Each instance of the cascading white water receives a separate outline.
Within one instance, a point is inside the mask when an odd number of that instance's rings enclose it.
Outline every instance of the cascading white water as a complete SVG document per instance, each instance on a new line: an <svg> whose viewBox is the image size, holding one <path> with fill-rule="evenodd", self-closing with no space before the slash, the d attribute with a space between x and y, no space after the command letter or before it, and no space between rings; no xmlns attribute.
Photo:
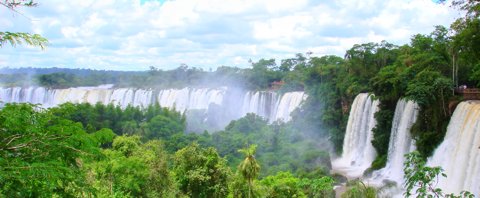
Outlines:
<svg viewBox="0 0 480 198"><path fill-rule="evenodd" d="M387 180L396 182L398 187L402 186L404 179L403 165L404 163L404 155L416 149L410 133L410 129L415 122L418 114L419 106L415 102L402 99L397 102L397 104L393 120L388 150L388 156L386 165L384 168L372 173L372 177L368 180L368 183L378 186L382 185L383 181Z"/></svg>
<svg viewBox="0 0 480 198"><path fill-rule="evenodd" d="M207 115L207 117L216 117L215 121L226 125L231 120L240 118L249 113L254 113L263 117L271 122L278 120L289 121L291 112L307 97L303 92L288 92L282 95L269 91L259 91L243 92L240 97L227 97L230 93L227 88L214 89L208 88L197 88L167 89L155 91L150 89L114 88L110 85L109 86L89 87L81 87L62 89L46 89L42 87L32 87L24 88L18 87L4 88L0 88L0 101L5 103L20 102L27 102L41 105L46 108L56 106L66 102L95 104L99 102L103 104L113 104L118 105L124 108L129 105L143 107L156 103L163 107L171 108L181 112L199 109L210 113L214 113L219 115ZM221 111L207 111L212 105L216 105L222 109ZM227 98L233 100L226 102Z"/></svg>
<svg viewBox="0 0 480 198"><path fill-rule="evenodd" d="M302 101L306 99L306 95L302 92L288 92L283 95L276 105L277 108L272 116L273 119L270 120L275 120L289 121L291 118L290 114L295 108L299 106Z"/></svg>
<svg viewBox="0 0 480 198"><path fill-rule="evenodd" d="M379 102L378 100L373 100L371 95L367 93L362 93L357 95L352 105L347 126L343 147L343 152L341 158L332 161L332 167L333 171L342 173L349 178L359 178L363 173L371 164L376 156L376 152L371 143L372 137L372 130L376 123L373 115L379 110L378 106Z"/></svg>
<svg viewBox="0 0 480 198"><path fill-rule="evenodd" d="M163 107L174 108L181 112L191 109L208 109L209 105L212 104L222 105L224 96L226 90L222 89L200 89L185 88L181 89L171 89L161 90L158 95L157 98L158 103Z"/></svg>
<svg viewBox="0 0 480 198"><path fill-rule="evenodd" d="M242 112L241 117L249 113L254 113L263 117L271 122L276 121L281 121L288 122L291 118L290 114L296 109L307 96L302 92L286 92L283 96L279 97L275 92L261 91L254 92L247 92L243 99Z"/></svg>
<svg viewBox="0 0 480 198"><path fill-rule="evenodd" d="M455 110L450 120L444 140L436 150L433 155L427 162L427 166L441 166L448 178L440 177L438 187L442 189L444 193L459 193L463 190L469 191L476 196L480 196L480 101L466 101L460 103Z"/></svg>
<svg viewBox="0 0 480 198"><path fill-rule="evenodd" d="M278 99L278 98L277 94L273 92L261 91L251 91L246 93L243 99L242 109L242 113L241 116L243 116L247 114L248 113L254 113L267 119L271 118L271 115L274 114L275 106L277 104L275 104Z"/></svg>

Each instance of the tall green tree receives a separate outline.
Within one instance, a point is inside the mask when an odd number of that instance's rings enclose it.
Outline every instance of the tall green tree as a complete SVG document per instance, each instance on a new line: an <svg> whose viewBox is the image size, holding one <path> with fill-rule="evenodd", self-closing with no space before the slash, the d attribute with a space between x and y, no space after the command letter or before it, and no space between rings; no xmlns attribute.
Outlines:
<svg viewBox="0 0 480 198"><path fill-rule="evenodd" d="M98 145L110 141L107 134L87 134L81 125L54 115L47 110L28 104L7 104L0 112L0 155L0 196L15 197L37 197L68 196L79 196L91 193L91 189L85 181L85 173L82 168L84 160L100 156Z"/></svg>
<svg viewBox="0 0 480 198"><path fill-rule="evenodd" d="M250 145L248 148L240 149L239 152L243 153L245 157L245 159L239 164L238 169L238 170L248 185L248 193L247 197L254 197L254 180L258 177L260 169L260 166L256 160L254 155L256 151L257 145Z"/></svg>
<svg viewBox="0 0 480 198"><path fill-rule="evenodd" d="M451 51L453 62L452 60L452 65L454 76L457 76L454 81L458 85L466 84L470 86L480 86L480 19L479 17L480 13L480 2L473 0L460 0L451 2L454 6L466 12L465 16L458 19L450 26L451 30L454 34L452 37Z"/></svg>
<svg viewBox="0 0 480 198"><path fill-rule="evenodd" d="M198 143L192 143L192 144L180 150L175 153L173 169L174 178L177 183L178 187L183 194L195 198L216 198L225 197L228 193L228 179L231 173L230 169L226 165L226 160L220 157L214 148L202 148Z"/></svg>

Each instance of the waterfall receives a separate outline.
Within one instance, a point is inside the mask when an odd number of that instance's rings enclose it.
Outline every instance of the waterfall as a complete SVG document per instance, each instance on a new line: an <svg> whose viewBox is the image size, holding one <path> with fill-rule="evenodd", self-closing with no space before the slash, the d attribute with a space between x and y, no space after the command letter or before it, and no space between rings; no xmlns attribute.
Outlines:
<svg viewBox="0 0 480 198"><path fill-rule="evenodd" d="M403 165L404 163L404 155L416 149L410 133L410 129L415 122L417 117L419 107L415 102L402 99L397 102L394 116L389 143L387 162L384 168L372 173L372 177L367 182L380 186L382 185L383 181L387 180L396 182L398 187L402 186L404 179Z"/></svg>
<svg viewBox="0 0 480 198"><path fill-rule="evenodd" d="M372 100L372 96L367 93L362 93L357 95L352 105L349 117L344 140L342 156L338 159L334 160L332 163L333 170L344 174L350 178L356 178L362 176L363 172L370 166L376 156L376 152L371 143L372 137L372 130L376 123L374 115L378 110L379 100Z"/></svg>
<svg viewBox="0 0 480 198"><path fill-rule="evenodd" d="M278 95L274 92L262 91L251 91L246 93L243 99L242 109L242 113L241 116L243 116L247 114L248 113L254 113L258 115L263 117L268 120L274 116L275 114L274 112L276 103L278 99Z"/></svg>
<svg viewBox="0 0 480 198"><path fill-rule="evenodd" d="M187 88L180 89L171 89L161 90L158 95L157 98L158 103L163 107L174 108L179 111L182 112L189 109L208 109L209 104L216 104L220 105L223 103L223 99L226 90L222 89L206 89L208 88L200 89Z"/></svg>
<svg viewBox="0 0 480 198"><path fill-rule="evenodd" d="M441 166L448 178L440 177L437 187L441 188L446 193L453 193L457 194L464 190L470 191L476 196L480 196L480 101L466 101L460 103L455 110L450 120L444 140L436 150L433 155L427 162L427 166Z"/></svg>
<svg viewBox="0 0 480 198"><path fill-rule="evenodd" d="M249 113L254 113L258 115L263 117L271 122L276 121L281 121L288 122L291 118L290 114L296 109L307 96L302 92L288 92L284 94L280 98L275 92L263 91L257 91L253 92L247 92L243 99L242 112L241 117Z"/></svg>
<svg viewBox="0 0 480 198"><path fill-rule="evenodd" d="M211 122L216 123L216 129L221 129L232 120L237 119L244 116L248 113L254 113L263 117L271 122L281 120L286 122L291 119L290 114L294 109L296 109L307 96L302 92L288 92L281 95L275 92L269 91L234 91L227 88L194 88L188 87L181 89L165 89L159 90L127 88L114 88L111 86L100 86L96 87L79 87L63 89L48 89L41 87L29 87L25 88L19 87L0 88L0 101L7 103L14 103L12 102L40 104L46 108L57 106L66 102L79 103L87 103L94 104L98 103L119 105L120 107L125 108L129 105L143 108L156 103L163 107L174 109L181 112L192 110L203 110L202 120L205 122L211 119Z"/></svg>
<svg viewBox="0 0 480 198"><path fill-rule="evenodd" d="M306 99L306 95L302 92L289 92L284 94L278 102L274 115L272 115L273 121L280 120L285 122L290 120L291 118L290 113L298 107L302 101Z"/></svg>

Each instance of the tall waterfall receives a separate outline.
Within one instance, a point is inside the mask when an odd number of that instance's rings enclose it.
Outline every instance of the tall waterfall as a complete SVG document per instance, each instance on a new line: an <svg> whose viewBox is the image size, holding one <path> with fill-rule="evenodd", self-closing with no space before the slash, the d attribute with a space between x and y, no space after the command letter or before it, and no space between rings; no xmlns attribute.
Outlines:
<svg viewBox="0 0 480 198"><path fill-rule="evenodd" d="M99 102L103 104L113 104L118 105L124 108L129 105L141 107L145 107L152 104L158 103L160 106L175 109L182 112L192 110L204 110L204 120L212 119L212 122L216 122L218 127L223 128L223 126L218 126L218 122L225 126L231 120L240 118L249 113L254 113L263 117L271 122L278 120L289 121L291 112L299 106L306 96L303 92L288 92L281 95L275 92L267 91L256 91L242 92L238 94L227 88L220 88L216 89L208 88L192 88L155 90L151 89L117 88L112 88L112 86L101 86L97 87L81 87L62 89L48 89L41 87L30 87L24 88L20 87L0 88L0 101L5 103L20 102L22 103L27 102L36 104L40 104L44 107L52 107L66 102L79 103L88 103L95 104Z"/></svg>
<svg viewBox="0 0 480 198"><path fill-rule="evenodd" d="M290 114L298 106L299 106L302 101L306 99L306 95L302 92L287 92L289 93L285 93L277 103L275 106L277 107L271 117L272 119L270 120L278 120L287 121L291 119Z"/></svg>
<svg viewBox="0 0 480 198"><path fill-rule="evenodd" d="M333 170L344 174L350 178L356 178L362 176L363 172L370 166L376 156L376 152L371 143L372 137L372 130L376 123L373 115L379 110L378 106L379 102L378 100L373 100L371 95L367 93L362 93L357 95L352 105L348 121L343 147L343 152L341 157L332 162Z"/></svg>
<svg viewBox="0 0 480 198"><path fill-rule="evenodd" d="M459 193L463 190L469 191L478 196L480 195L480 101L466 101L459 104L454 112L447 129L446 135L443 142L440 145L435 151L433 155L428 161L427 165L432 166L441 166L447 176L447 178L440 177L438 187L447 193Z"/></svg>
<svg viewBox="0 0 480 198"><path fill-rule="evenodd" d="M271 121L288 121L291 119L290 114L294 110L300 105L302 101L306 99L307 96L302 92L288 92L279 96L276 92L262 91L256 91L254 92L247 92L243 98L242 111L241 116L245 115L248 113L254 113L263 117Z"/></svg>
<svg viewBox="0 0 480 198"><path fill-rule="evenodd" d="M276 103L278 99L278 95L277 94L273 92L263 91L256 91L254 92L247 92L243 98L242 110L242 114L240 115L245 115L248 113L255 113L258 115L268 119L273 117L275 113Z"/></svg>
<svg viewBox="0 0 480 198"><path fill-rule="evenodd" d="M415 102L402 99L397 102L394 116L389 143L388 152L388 156L386 166L382 169L379 170L372 173L372 178L368 181L371 183L375 183L380 186L384 180L395 181L400 188L403 184L404 178L403 166L404 162L404 155L416 149L410 133L410 129L416 120L419 108Z"/></svg>

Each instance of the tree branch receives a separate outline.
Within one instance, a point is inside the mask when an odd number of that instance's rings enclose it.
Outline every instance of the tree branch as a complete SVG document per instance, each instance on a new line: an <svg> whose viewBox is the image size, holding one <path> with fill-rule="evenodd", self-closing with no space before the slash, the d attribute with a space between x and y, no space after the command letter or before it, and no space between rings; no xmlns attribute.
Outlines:
<svg viewBox="0 0 480 198"><path fill-rule="evenodd" d="M0 46L1 48L4 44L5 43L9 43L14 47L18 44L27 43L28 45L37 46L41 48L43 51L48 44L48 40L38 34L34 34L18 32L19 33L7 32L0 32Z"/></svg>
<svg viewBox="0 0 480 198"><path fill-rule="evenodd" d="M2 3L0 0L0 5L4 6L5 7L13 12L23 16L31 20L30 18L26 16L22 13L17 10L16 9L16 8L24 6L27 7L35 7L39 4L32 1L34 0L4 0Z"/></svg>
<svg viewBox="0 0 480 198"><path fill-rule="evenodd" d="M23 137L23 135L17 134L10 136L6 138L5 138L2 142L8 141L6 140L11 139L4 145L6 146L10 144L10 143L16 139Z"/></svg>

